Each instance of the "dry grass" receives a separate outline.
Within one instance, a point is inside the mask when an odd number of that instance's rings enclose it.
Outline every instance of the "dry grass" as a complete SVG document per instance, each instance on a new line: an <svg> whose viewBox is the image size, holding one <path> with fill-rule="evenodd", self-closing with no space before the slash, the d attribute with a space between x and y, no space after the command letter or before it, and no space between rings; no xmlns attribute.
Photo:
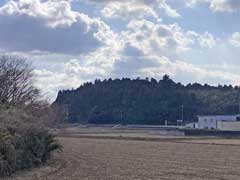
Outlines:
<svg viewBox="0 0 240 180"><path fill-rule="evenodd" d="M25 173L9 180L97 180L189 180L240 180L240 147L238 143L233 146L228 144L236 143L239 140L200 140L187 140L185 141L174 139L168 142L159 140L159 142L145 141L122 140L71 138L59 138L65 148L63 153L56 156L57 161L50 165L36 170L30 173Z"/></svg>

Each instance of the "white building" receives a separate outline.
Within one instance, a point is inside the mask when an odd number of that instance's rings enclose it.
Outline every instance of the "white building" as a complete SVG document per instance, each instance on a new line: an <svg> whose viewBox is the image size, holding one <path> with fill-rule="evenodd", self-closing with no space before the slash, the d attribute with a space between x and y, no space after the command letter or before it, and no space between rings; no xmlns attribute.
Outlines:
<svg viewBox="0 0 240 180"><path fill-rule="evenodd" d="M227 124L225 123L236 122L239 120L240 120L240 115L214 115L212 116L208 115L206 116L198 116L198 128L201 129L218 129L223 130L223 127L227 127ZM231 126L232 125L229 125L229 129Z"/></svg>
<svg viewBox="0 0 240 180"><path fill-rule="evenodd" d="M240 121L218 121L217 123L217 127L219 130L228 131L240 131Z"/></svg>

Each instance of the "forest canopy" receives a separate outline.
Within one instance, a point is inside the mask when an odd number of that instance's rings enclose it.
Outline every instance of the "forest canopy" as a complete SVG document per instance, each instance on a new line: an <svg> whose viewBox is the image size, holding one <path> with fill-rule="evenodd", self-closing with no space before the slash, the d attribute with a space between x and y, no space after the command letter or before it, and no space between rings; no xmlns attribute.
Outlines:
<svg viewBox="0 0 240 180"><path fill-rule="evenodd" d="M139 79L141 78L133 79L125 78L119 79L97 80L93 83L89 82L85 83L78 88L73 90L65 90L59 91L58 96L53 105L61 108L63 120L70 123L82 123L105 124L138 124L163 125L167 120L169 125L176 125L178 120L183 118L185 123L196 121L197 115L235 114L239 114L239 106L240 88L229 85L223 85L213 86L206 84L203 85L198 83L183 85L184 84L174 82L168 75L164 75L162 79L159 81L153 78Z"/></svg>

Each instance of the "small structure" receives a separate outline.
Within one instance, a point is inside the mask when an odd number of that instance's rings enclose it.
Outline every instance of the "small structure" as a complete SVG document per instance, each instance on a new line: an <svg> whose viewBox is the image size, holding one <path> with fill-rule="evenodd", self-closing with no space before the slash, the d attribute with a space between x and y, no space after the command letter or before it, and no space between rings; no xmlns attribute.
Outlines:
<svg viewBox="0 0 240 180"><path fill-rule="evenodd" d="M201 129L216 129L223 130L226 126L226 130L227 129L234 126L234 124L230 125L230 123L237 122L239 119L240 121L240 115L208 115L206 116L198 116L198 128ZM240 125L239 128L238 130L240 130Z"/></svg>
<svg viewBox="0 0 240 180"><path fill-rule="evenodd" d="M183 126L183 120L177 120L177 126Z"/></svg>
<svg viewBox="0 0 240 180"><path fill-rule="evenodd" d="M189 123L184 126L187 128L194 129L198 129L198 122L191 122L193 123Z"/></svg>

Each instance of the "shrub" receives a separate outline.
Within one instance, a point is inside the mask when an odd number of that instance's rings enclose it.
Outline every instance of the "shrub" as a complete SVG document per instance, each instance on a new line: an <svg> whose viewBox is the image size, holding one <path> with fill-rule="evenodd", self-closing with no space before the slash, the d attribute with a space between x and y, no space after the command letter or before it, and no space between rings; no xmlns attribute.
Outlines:
<svg viewBox="0 0 240 180"><path fill-rule="evenodd" d="M27 132L22 135L22 137L18 138L17 145L16 143L17 157L17 165L18 169L22 169L29 168L40 165L40 164L44 163L51 158L52 152L56 150L62 148L56 140L55 137L46 130L42 129L29 129Z"/></svg>
<svg viewBox="0 0 240 180"><path fill-rule="evenodd" d="M40 165L47 162L51 157L52 153L56 150L61 148L55 137L40 123L38 123L38 119L30 114L24 112L23 110L11 108L9 108L0 110L0 166L0 176L8 176L15 172L19 170L32 168Z"/></svg>
<svg viewBox="0 0 240 180"><path fill-rule="evenodd" d="M14 146L12 142L12 138L9 133L3 132L1 132L0 135L0 176L4 176L11 175L16 169L16 151Z"/></svg>
<svg viewBox="0 0 240 180"><path fill-rule="evenodd" d="M0 133L0 176L8 176L18 170L27 169L40 165L47 162L51 158L52 152L58 149L62 148L56 140L55 137L46 130L42 129L29 129L27 132L21 135L20 134L10 135L10 132L4 133Z"/></svg>

